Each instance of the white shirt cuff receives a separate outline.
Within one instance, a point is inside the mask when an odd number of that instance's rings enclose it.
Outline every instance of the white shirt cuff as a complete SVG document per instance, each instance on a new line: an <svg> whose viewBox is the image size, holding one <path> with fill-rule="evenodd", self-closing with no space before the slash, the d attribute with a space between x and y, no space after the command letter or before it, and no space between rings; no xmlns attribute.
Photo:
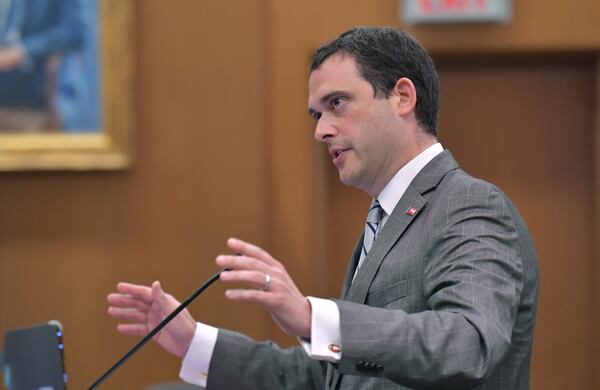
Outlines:
<svg viewBox="0 0 600 390"><path fill-rule="evenodd" d="M188 383L200 386L205 387L207 382L209 366L217 339L218 333L218 328L207 325L201 323L197 323L194 336L186 354L183 359L179 375L181 379Z"/></svg>
<svg viewBox="0 0 600 390"><path fill-rule="evenodd" d="M299 339L300 343L306 352L312 358L337 363L341 358L342 347L341 344L341 334L339 310L335 302L331 300L312 297L307 297L310 302L312 308L311 329L311 340Z"/></svg>

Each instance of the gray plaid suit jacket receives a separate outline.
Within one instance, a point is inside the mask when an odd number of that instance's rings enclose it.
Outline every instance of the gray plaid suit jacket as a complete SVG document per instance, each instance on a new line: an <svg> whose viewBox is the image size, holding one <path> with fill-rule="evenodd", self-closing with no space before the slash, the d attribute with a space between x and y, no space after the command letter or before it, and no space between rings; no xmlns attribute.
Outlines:
<svg viewBox="0 0 600 390"><path fill-rule="evenodd" d="M348 267L341 300L336 300L340 313L343 358L335 365L309 359L300 347L282 349L270 342L256 342L238 333L220 330L209 370L207 389L454 389L528 389L530 364L539 280L536 253L528 231L510 200L495 186L470 176L461 170L449 152L444 151L430 162L415 178L378 234L377 240L352 283L362 239L358 241ZM417 213L407 213L414 207Z"/></svg>

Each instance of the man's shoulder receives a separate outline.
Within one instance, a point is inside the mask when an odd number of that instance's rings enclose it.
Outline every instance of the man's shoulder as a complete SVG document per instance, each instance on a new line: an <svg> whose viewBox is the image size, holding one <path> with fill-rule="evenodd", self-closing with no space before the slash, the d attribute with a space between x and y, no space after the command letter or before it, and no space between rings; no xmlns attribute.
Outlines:
<svg viewBox="0 0 600 390"><path fill-rule="evenodd" d="M455 191L459 192L466 191L473 191L477 192L484 191L489 192L489 191L501 193L504 196L506 196L502 190L496 185L484 179L473 176L461 168L457 168L448 172L442 179L439 184L446 192Z"/></svg>
<svg viewBox="0 0 600 390"><path fill-rule="evenodd" d="M473 176L460 166L449 150L445 150L437 156L425 167L415 179L413 184L415 189L431 200L437 200L450 198L456 200L460 200L461 204L474 202L475 203L500 203L513 208L514 206L508 195L497 185L488 181L484 178Z"/></svg>
<svg viewBox="0 0 600 390"><path fill-rule="evenodd" d="M444 203L449 207L472 207L479 205L495 209L511 209L513 214L518 214L517 209L510 197L497 185L484 179L473 176L459 168L448 172L442 179L431 196L438 202L445 199Z"/></svg>

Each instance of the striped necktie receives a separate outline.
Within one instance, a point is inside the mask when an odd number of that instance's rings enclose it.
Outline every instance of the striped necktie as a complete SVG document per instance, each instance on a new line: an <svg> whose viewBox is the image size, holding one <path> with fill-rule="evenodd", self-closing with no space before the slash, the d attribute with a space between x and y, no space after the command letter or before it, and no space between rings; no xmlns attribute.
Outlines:
<svg viewBox="0 0 600 390"><path fill-rule="evenodd" d="M357 264L356 272L362 264L364 259L367 255L376 239L377 234L379 225L381 221L383 214L383 210L381 206L375 198L372 202L367 215L364 234L363 245L358 265Z"/></svg>

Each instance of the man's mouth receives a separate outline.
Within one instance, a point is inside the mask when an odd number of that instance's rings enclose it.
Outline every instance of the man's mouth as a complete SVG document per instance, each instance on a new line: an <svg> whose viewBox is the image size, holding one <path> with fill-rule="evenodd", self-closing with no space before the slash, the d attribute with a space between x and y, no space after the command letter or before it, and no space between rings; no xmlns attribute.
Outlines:
<svg viewBox="0 0 600 390"><path fill-rule="evenodd" d="M338 157L349 149L349 148L344 149L342 148L333 148L335 149L330 149L330 154L334 159Z"/></svg>
<svg viewBox="0 0 600 390"><path fill-rule="evenodd" d="M330 155L332 156L334 164L341 162L344 155L350 148L337 148L330 150Z"/></svg>

